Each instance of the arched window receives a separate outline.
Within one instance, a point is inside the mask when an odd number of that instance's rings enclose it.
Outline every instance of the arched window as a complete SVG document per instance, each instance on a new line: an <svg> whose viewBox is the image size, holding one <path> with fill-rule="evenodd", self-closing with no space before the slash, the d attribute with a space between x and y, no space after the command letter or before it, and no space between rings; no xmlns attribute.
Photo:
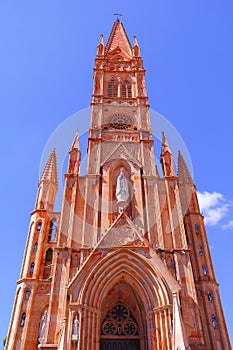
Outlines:
<svg viewBox="0 0 233 350"><path fill-rule="evenodd" d="M202 256L203 254L203 249L201 244L198 249L199 255Z"/></svg>
<svg viewBox="0 0 233 350"><path fill-rule="evenodd" d="M200 225L196 224L194 225L195 231L195 233L197 234L201 233L199 231L199 226Z"/></svg>
<svg viewBox="0 0 233 350"><path fill-rule="evenodd" d="M49 278L51 274L52 262L53 256L53 252L51 248L49 248L46 253L45 260L44 270L43 277L44 279L48 279Z"/></svg>
<svg viewBox="0 0 233 350"><path fill-rule="evenodd" d="M29 274L32 275L33 275L35 264L36 263L32 262L30 268Z"/></svg>
<svg viewBox="0 0 233 350"><path fill-rule="evenodd" d="M115 79L111 79L108 83L107 88L107 96L111 98L112 97L118 97L118 83Z"/></svg>
<svg viewBox="0 0 233 350"><path fill-rule="evenodd" d="M122 89L121 94L123 98L131 98L132 96L132 88L131 84L128 80L124 80L122 84Z"/></svg>
<svg viewBox="0 0 233 350"><path fill-rule="evenodd" d="M56 219L52 219L50 223L49 233L48 237L48 241L54 241L56 236L57 225L57 221Z"/></svg>
<svg viewBox="0 0 233 350"><path fill-rule="evenodd" d="M37 241L34 245L34 250L32 251L37 252L38 248L38 243Z"/></svg>
<svg viewBox="0 0 233 350"><path fill-rule="evenodd" d="M207 274L207 270L205 265L203 263L202 267L203 275L206 276Z"/></svg>
<svg viewBox="0 0 233 350"><path fill-rule="evenodd" d="M37 225L37 232L40 232L42 227L42 223L40 220Z"/></svg>
<svg viewBox="0 0 233 350"><path fill-rule="evenodd" d="M26 315L26 313L24 312L21 317L20 326L20 327L24 327L25 323Z"/></svg>
<svg viewBox="0 0 233 350"><path fill-rule="evenodd" d="M212 302L213 301L212 294L209 290L207 293L209 303L210 302Z"/></svg>
<svg viewBox="0 0 233 350"><path fill-rule="evenodd" d="M26 290L25 296L25 300L28 300L30 298L31 290L32 289L28 288Z"/></svg>
<svg viewBox="0 0 233 350"><path fill-rule="evenodd" d="M212 320L212 324L215 329L217 329L217 323L215 314L212 314L211 318Z"/></svg>

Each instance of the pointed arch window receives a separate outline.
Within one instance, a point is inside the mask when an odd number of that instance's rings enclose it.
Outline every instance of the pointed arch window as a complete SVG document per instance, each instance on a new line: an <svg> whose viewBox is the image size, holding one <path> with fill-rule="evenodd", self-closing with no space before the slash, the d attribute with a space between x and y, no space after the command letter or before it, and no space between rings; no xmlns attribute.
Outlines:
<svg viewBox="0 0 233 350"><path fill-rule="evenodd" d="M37 252L38 248L38 243L37 241L34 245L34 250L33 248L34 253Z"/></svg>
<svg viewBox="0 0 233 350"><path fill-rule="evenodd" d="M37 225L37 227L36 231L39 232L40 232L42 227L42 223L40 220Z"/></svg>
<svg viewBox="0 0 233 350"><path fill-rule="evenodd" d="M31 290L32 289L28 288L26 290L25 296L25 300L29 300L31 292Z"/></svg>
<svg viewBox="0 0 233 350"><path fill-rule="evenodd" d="M213 301L212 294L209 290L207 293L209 303L210 302L212 302Z"/></svg>
<svg viewBox="0 0 233 350"><path fill-rule="evenodd" d="M33 275L34 271L35 264L33 261L30 266L29 274L32 275Z"/></svg>
<svg viewBox="0 0 233 350"><path fill-rule="evenodd" d="M122 84L122 89L121 94L123 98L131 98L132 96L132 87L131 83L127 80L124 80Z"/></svg>
<svg viewBox="0 0 233 350"><path fill-rule="evenodd" d="M50 225L48 237L48 241L54 242L53 241L55 240L57 227L57 221L55 218L51 220Z"/></svg>
<svg viewBox="0 0 233 350"><path fill-rule="evenodd" d="M195 231L195 233L198 234L200 233L199 229L199 225L197 224L194 225Z"/></svg>
<svg viewBox="0 0 233 350"><path fill-rule="evenodd" d="M203 254L203 248L201 244L198 249L199 255L202 256Z"/></svg>
<svg viewBox="0 0 233 350"><path fill-rule="evenodd" d="M24 328L26 317L26 313L24 313L26 312L22 313L20 324L21 329L23 326Z"/></svg>
<svg viewBox="0 0 233 350"><path fill-rule="evenodd" d="M211 318L212 320L212 324L215 329L219 328L217 326L217 322L215 314L212 314Z"/></svg>
<svg viewBox="0 0 233 350"><path fill-rule="evenodd" d="M107 93L108 97L118 97L118 83L115 79L111 79L108 83L107 88Z"/></svg>
<svg viewBox="0 0 233 350"><path fill-rule="evenodd" d="M46 251L45 262L43 276L44 279L48 279L51 275L52 262L53 256L53 252L51 248L50 248Z"/></svg>
<svg viewBox="0 0 233 350"><path fill-rule="evenodd" d="M202 267L203 275L206 276L207 276L207 270L205 265L203 263Z"/></svg>

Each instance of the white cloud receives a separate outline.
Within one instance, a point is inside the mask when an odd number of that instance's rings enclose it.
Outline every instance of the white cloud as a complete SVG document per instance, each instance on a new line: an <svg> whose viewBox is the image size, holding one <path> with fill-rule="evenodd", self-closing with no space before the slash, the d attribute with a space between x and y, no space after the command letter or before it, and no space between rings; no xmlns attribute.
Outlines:
<svg viewBox="0 0 233 350"><path fill-rule="evenodd" d="M228 223L223 225L222 228L225 229L233 229L233 220L230 220Z"/></svg>
<svg viewBox="0 0 233 350"><path fill-rule="evenodd" d="M207 210L203 211L205 218L205 224L210 226L214 226L218 224L226 215L228 212L228 205L222 205L224 206L220 207L211 208Z"/></svg>
<svg viewBox="0 0 233 350"><path fill-rule="evenodd" d="M206 191L204 192L199 192L197 193L199 201L200 208L205 218L205 224L210 226L214 226L218 224L223 219L227 216L229 209L229 205L222 194L218 192L213 192L211 193Z"/></svg>
<svg viewBox="0 0 233 350"><path fill-rule="evenodd" d="M207 210L212 207L217 206L219 205L220 201L224 199L223 195L221 193L217 192L213 192L211 193L206 191L204 192L199 192L197 193L199 201L200 207L202 211Z"/></svg>

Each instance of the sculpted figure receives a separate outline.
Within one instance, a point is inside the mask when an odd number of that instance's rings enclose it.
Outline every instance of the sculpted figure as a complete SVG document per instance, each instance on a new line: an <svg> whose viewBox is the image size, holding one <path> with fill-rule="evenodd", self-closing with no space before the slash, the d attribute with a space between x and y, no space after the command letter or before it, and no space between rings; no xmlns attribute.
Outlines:
<svg viewBox="0 0 233 350"><path fill-rule="evenodd" d="M78 314L77 316L76 314L73 321L72 330L72 340L77 340L78 338L79 322Z"/></svg>
<svg viewBox="0 0 233 350"><path fill-rule="evenodd" d="M118 202L127 202L127 201L129 197L129 192L127 180L124 174L124 168L121 168L120 171L120 173L117 179L116 193L116 197Z"/></svg>
<svg viewBox="0 0 233 350"><path fill-rule="evenodd" d="M39 342L42 343L44 339L45 333L45 329L47 321L47 315L48 311L46 309L43 314L41 316L39 328Z"/></svg>

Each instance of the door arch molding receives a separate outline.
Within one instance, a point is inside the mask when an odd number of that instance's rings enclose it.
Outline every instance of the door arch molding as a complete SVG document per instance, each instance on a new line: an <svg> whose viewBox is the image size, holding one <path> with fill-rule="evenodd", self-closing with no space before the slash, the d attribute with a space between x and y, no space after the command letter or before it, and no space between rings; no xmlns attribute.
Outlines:
<svg viewBox="0 0 233 350"><path fill-rule="evenodd" d="M164 276L160 276L159 272L152 263L149 263L146 257L129 249L123 248L110 253L98 261L93 261L93 269L85 276L80 275L81 283L76 290L72 287L74 291L73 296L73 300L80 304L84 304L91 305L97 309L100 309L102 301L107 292L120 280L124 279L131 285L132 285L140 296L144 304L148 306L148 309L158 308L172 303L172 293L174 289L177 290L176 284L172 290ZM74 280L74 285L76 284Z"/></svg>

